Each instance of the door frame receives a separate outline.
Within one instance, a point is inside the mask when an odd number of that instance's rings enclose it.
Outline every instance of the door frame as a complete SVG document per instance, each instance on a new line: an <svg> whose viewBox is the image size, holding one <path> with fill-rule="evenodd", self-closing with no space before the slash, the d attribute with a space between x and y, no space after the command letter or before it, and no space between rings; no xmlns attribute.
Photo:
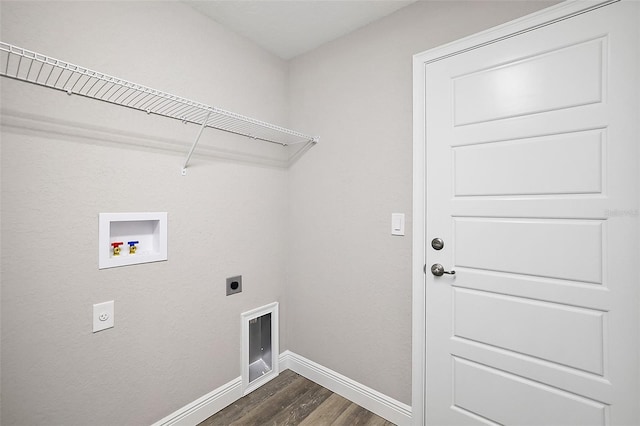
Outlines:
<svg viewBox="0 0 640 426"><path fill-rule="evenodd" d="M425 238L426 226L426 204L427 198L425 181L426 169L425 128L426 124L425 111L426 96L425 91L425 67L430 63L501 41L609 4L620 0L599 0L593 1L569 0L501 25L413 56L413 188L412 297L412 425L424 425L426 420L425 391L427 377L426 364L427 351L425 334L426 326L426 279L424 270L427 250Z"/></svg>

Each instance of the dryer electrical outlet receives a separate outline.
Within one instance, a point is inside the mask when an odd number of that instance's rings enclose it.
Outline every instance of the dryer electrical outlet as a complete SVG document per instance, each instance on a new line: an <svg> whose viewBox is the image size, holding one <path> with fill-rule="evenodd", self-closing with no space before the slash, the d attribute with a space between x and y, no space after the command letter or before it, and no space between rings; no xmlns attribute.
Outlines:
<svg viewBox="0 0 640 426"><path fill-rule="evenodd" d="M227 296L238 293L242 292L242 276L240 275L238 276L230 277L226 279L226 294Z"/></svg>

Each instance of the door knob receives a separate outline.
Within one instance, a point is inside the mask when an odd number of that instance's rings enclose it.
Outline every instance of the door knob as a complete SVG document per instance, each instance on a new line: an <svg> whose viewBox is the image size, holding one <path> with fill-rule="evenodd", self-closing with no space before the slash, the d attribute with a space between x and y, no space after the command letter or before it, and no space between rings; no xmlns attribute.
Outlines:
<svg viewBox="0 0 640 426"><path fill-rule="evenodd" d="M441 276L444 274L456 275L454 270L450 271L445 271L443 266L440 264L436 263L431 266L431 271L434 276Z"/></svg>

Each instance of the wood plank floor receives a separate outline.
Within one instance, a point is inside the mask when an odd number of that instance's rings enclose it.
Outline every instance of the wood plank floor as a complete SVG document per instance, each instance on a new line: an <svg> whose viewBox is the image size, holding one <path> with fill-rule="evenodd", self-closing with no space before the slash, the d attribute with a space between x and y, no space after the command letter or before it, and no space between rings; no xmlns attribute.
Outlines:
<svg viewBox="0 0 640 426"><path fill-rule="evenodd" d="M199 426L223 426L240 425L245 426L286 425L323 426L327 425L342 426L362 425L373 426L394 426L393 424L363 408L290 370L285 370L275 378L253 392L244 397L202 422Z"/></svg>

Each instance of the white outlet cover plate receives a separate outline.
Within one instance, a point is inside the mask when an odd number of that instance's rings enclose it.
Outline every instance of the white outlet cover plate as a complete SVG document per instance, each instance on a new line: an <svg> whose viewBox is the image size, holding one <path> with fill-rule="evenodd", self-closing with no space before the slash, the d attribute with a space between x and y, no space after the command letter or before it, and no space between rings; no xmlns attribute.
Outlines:
<svg viewBox="0 0 640 426"><path fill-rule="evenodd" d="M95 304L93 306L93 333L100 331L110 328L114 327L114 300L106 302Z"/></svg>

